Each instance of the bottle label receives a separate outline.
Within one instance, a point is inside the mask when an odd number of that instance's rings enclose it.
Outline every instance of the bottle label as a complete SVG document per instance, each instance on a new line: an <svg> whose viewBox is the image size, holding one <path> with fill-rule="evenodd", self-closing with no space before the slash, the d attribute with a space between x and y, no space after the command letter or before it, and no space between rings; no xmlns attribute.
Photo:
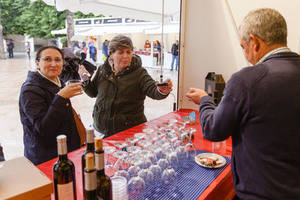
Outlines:
<svg viewBox="0 0 300 200"><path fill-rule="evenodd" d="M104 153L98 154L96 152L95 157L96 170L100 171L98 170L103 170L104 168Z"/></svg>
<svg viewBox="0 0 300 200"><path fill-rule="evenodd" d="M94 169L94 171L89 173L85 172L84 173L85 185L84 187L86 191L91 191L96 190L97 186L97 183L96 172Z"/></svg>
<svg viewBox="0 0 300 200"><path fill-rule="evenodd" d="M66 184L57 184L58 195L58 199L61 200L74 200L73 186L73 182L70 182Z"/></svg>

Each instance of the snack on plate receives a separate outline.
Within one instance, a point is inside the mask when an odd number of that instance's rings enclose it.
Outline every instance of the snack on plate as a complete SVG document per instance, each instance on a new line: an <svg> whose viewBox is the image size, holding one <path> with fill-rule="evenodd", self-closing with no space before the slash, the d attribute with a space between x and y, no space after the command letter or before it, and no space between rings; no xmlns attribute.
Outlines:
<svg viewBox="0 0 300 200"><path fill-rule="evenodd" d="M197 157L197 158L201 164L206 165L204 166L209 166L213 167L218 165L220 163L216 162L220 159L217 158L203 157Z"/></svg>

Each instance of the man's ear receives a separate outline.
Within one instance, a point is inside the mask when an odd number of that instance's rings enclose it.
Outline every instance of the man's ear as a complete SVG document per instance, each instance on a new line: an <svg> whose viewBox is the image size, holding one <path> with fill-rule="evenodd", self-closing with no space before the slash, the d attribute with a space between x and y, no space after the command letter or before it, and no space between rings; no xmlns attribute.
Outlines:
<svg viewBox="0 0 300 200"><path fill-rule="evenodd" d="M253 42L254 49L257 53L259 51L261 46L260 41L261 40L257 37L251 34L250 37L250 38Z"/></svg>

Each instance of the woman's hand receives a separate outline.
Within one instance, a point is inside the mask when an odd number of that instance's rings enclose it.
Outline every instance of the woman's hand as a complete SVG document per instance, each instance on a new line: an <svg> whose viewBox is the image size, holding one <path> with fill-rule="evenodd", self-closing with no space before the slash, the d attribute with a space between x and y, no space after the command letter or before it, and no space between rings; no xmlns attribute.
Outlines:
<svg viewBox="0 0 300 200"><path fill-rule="evenodd" d="M169 94L172 90L172 85L173 87L172 81L169 79L168 79L163 82L161 83L167 83L167 86L158 86L157 84L159 83L156 83L156 85L157 87L160 92L165 95Z"/></svg>
<svg viewBox="0 0 300 200"><path fill-rule="evenodd" d="M81 83L72 83L67 85L58 92L57 94L62 97L68 99L66 98L70 98L74 96L81 95L83 93L81 85Z"/></svg>
<svg viewBox="0 0 300 200"><path fill-rule="evenodd" d="M78 69L78 74L79 74L81 79L84 81L85 81L89 78L90 74L89 73L85 68L83 65L80 65Z"/></svg>

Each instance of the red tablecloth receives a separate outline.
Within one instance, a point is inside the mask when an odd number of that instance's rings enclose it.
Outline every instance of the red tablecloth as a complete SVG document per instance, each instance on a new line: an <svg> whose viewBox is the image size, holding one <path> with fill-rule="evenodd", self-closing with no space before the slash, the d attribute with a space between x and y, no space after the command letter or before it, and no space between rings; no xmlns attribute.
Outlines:
<svg viewBox="0 0 300 200"><path fill-rule="evenodd" d="M219 199L226 200L231 200L235 194L233 187L233 183L231 174L230 163L222 172L206 189L198 199L199 200L215 200ZM181 120L183 116L188 116L193 110L183 109L178 111L172 112L168 114L135 127L129 129L109 137L104 140L104 145L109 145L110 142L117 141L122 141L129 137L132 137L135 133L140 132L146 128L153 128L165 121L173 119ZM82 195L81 156L86 147L80 149L69 153L68 156L75 164L76 177L77 193L77 199L79 200L83 199ZM203 139L201 126L200 126L198 117L198 113L199 112L195 111L197 116L196 123L192 125L188 125L188 127L192 127L197 129L193 142L198 149L208 151L212 151L212 146L210 141ZM44 173L52 180L52 168L57 159L56 157L55 159L48 161L37 166ZM222 155L226 156L231 157L232 145L230 137L226 143L226 153Z"/></svg>

